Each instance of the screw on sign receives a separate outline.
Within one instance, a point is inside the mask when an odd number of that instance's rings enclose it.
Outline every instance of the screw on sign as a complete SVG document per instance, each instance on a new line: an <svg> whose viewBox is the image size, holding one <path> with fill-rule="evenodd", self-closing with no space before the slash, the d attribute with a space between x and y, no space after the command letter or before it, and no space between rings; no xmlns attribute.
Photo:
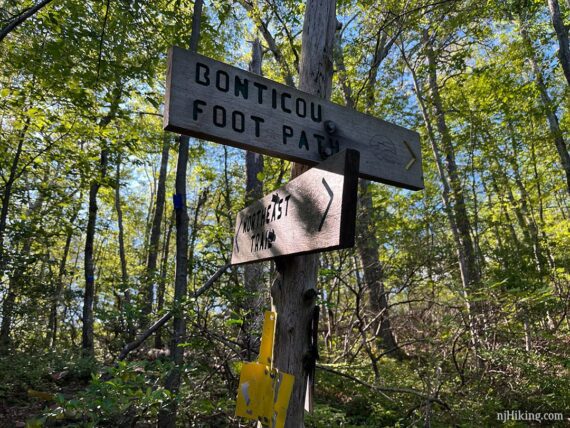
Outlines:
<svg viewBox="0 0 570 428"><path fill-rule="evenodd" d="M241 371L236 402L236 416L258 421L273 428L284 428L290 398L294 382L293 376L273 368L273 346L277 313L266 311L264 320L262 337L258 361L244 364Z"/></svg>

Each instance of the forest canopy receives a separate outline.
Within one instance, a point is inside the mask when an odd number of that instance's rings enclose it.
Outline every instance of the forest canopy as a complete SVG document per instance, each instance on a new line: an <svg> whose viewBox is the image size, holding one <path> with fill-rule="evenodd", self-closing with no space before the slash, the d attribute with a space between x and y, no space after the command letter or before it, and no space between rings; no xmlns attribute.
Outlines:
<svg viewBox="0 0 570 428"><path fill-rule="evenodd" d="M168 49L174 46L189 47L208 57L308 92L308 40L330 42L317 78L332 79L318 96L420 133L424 189L413 191L361 179L359 183L355 247L313 255L316 287L308 298L319 316L312 346L302 358L302 369L314 386L309 392L312 410L305 415L306 427L453 426L494 426L514 417L510 410L562 427L570 416L570 0L409 0L280 0L154 0L1 0L0 9L0 426L251 426L235 415L240 368L257 358L264 310L269 310L282 267L274 261L229 267L237 212L286 184L299 168L287 161L163 130ZM332 8L334 33L308 35L308 5Z"/></svg>

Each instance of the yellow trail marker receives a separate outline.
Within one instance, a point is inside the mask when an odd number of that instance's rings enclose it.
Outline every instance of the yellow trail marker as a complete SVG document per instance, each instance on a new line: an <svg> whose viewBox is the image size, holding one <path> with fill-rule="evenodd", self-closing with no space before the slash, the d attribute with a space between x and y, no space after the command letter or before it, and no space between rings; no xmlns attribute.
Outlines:
<svg viewBox="0 0 570 428"><path fill-rule="evenodd" d="M236 416L259 421L264 425L273 428L284 428L288 406L294 382L294 376L281 372L273 368L273 346L277 313L266 311L265 316L260 351L258 362L247 363L242 367L236 403Z"/></svg>
<svg viewBox="0 0 570 428"><path fill-rule="evenodd" d="M277 314L274 312L266 311L264 316L264 320L258 362L265 365L273 366L273 348L275 332L276 322L276 318Z"/></svg>

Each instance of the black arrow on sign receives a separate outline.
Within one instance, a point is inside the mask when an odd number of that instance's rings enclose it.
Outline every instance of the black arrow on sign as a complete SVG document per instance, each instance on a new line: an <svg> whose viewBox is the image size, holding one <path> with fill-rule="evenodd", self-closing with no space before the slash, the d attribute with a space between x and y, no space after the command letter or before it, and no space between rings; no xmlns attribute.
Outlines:
<svg viewBox="0 0 570 428"><path fill-rule="evenodd" d="M331 189L326 181L324 177L322 179L322 183L327 191L330 197L330 199L323 216L319 226L318 231L320 232L323 226L324 222L329 210L333 200L334 196L334 195Z"/></svg>

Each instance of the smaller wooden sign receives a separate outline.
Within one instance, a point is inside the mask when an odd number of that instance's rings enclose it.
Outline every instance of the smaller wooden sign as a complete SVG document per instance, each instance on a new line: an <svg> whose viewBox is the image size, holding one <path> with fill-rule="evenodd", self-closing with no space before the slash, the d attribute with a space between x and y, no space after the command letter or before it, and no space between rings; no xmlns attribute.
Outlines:
<svg viewBox="0 0 570 428"><path fill-rule="evenodd" d="M252 204L238 213L231 261L234 265L264 260L280 256L311 253L351 247L354 245L357 189L359 168L359 151L348 149L335 155L299 176L284 186Z"/></svg>

